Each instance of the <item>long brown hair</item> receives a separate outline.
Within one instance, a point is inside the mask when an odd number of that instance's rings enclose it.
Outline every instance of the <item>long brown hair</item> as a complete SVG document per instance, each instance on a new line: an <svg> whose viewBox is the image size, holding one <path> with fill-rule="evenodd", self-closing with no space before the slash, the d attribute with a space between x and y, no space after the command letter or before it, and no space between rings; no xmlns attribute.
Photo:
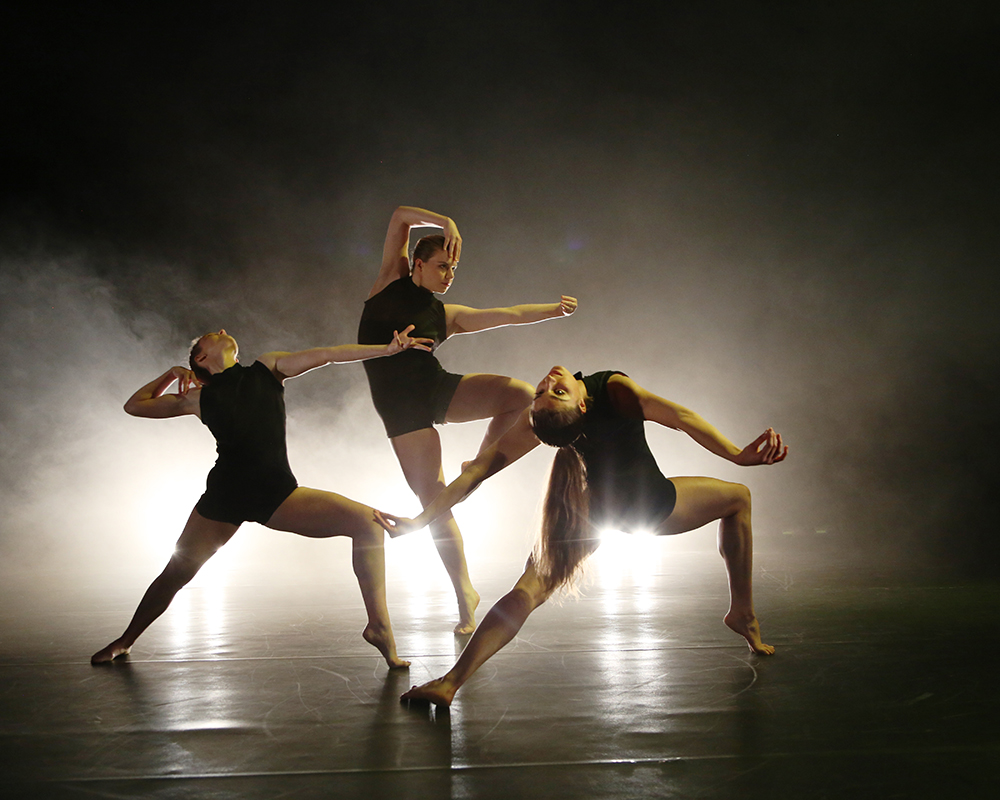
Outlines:
<svg viewBox="0 0 1000 800"><path fill-rule="evenodd" d="M598 541L596 532L589 519L589 492L585 462L574 445L581 435L584 412L578 408L566 410L540 409L531 413L532 429L541 442L559 447L552 466L543 511L541 534L534 552L535 565L547 589L551 592L562 586L571 586L583 562L596 548Z"/></svg>

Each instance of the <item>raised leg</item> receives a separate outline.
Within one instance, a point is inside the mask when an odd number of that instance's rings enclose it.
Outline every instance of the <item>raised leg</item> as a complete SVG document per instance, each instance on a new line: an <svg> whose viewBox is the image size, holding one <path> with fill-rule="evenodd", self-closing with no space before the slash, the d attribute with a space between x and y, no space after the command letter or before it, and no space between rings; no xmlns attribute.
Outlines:
<svg viewBox="0 0 1000 800"><path fill-rule="evenodd" d="M424 506L430 503L445 486L441 461L440 437L434 428L426 428L390 439L408 484ZM481 598L472 585L468 570L461 533L453 516L449 511L429 527L437 550L455 589L459 610L459 622L454 629L457 634L471 633L475 628L475 612Z"/></svg>
<svg viewBox="0 0 1000 800"><path fill-rule="evenodd" d="M522 412L532 403L534 388L526 382L500 375L472 373L463 377L450 403L446 416L446 422L463 422L482 419L491 419L480 447L480 452L497 440L512 426Z"/></svg>
<svg viewBox="0 0 1000 800"><path fill-rule="evenodd" d="M514 587L491 608L461 654L454 667L444 676L419 686L415 686L402 695L402 699L431 702L440 705L450 705L458 689L491 657L515 637L532 611L542 604L550 594L544 587L535 570L533 562L530 558L524 572Z"/></svg>
<svg viewBox="0 0 1000 800"><path fill-rule="evenodd" d="M724 618L725 625L744 637L752 651L761 655L774 654L774 648L761 640L760 627L754 611L752 592L752 550L751 499L749 491L744 485L703 477L671 478L677 490L677 504L661 533L674 534L693 530L719 519L718 545L727 569L730 594L730 608Z"/></svg>
<svg viewBox="0 0 1000 800"><path fill-rule="evenodd" d="M352 540L352 563L364 601L368 620L362 636L380 651L390 668L408 667L411 662L398 658L387 606L385 587L384 530L372 520L372 509L334 493L299 487L284 501L267 522L268 527L313 538L324 538L340 535L349 536Z"/></svg>
<svg viewBox="0 0 1000 800"><path fill-rule="evenodd" d="M91 657L91 664L105 663L128 653L131 647L142 632L166 610L176 593L193 578L206 561L234 535L239 526L233 524L208 520L193 510L176 544L174 552L163 571L149 586L123 635Z"/></svg>

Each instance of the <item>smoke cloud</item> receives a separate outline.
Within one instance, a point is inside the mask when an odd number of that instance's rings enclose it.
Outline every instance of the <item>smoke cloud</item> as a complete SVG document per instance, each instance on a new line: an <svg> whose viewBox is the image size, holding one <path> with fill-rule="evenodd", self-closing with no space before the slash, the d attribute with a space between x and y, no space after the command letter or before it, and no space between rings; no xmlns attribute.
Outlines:
<svg viewBox="0 0 1000 800"><path fill-rule="evenodd" d="M924 6L897 17L888 7L767 9L721 3L698 10L638 7L612 19L582 7L568 19L540 8L429 12L419 21L380 7L333 13L297 6L284 12L202 10L197 21L164 9L141 21L22 13L19 35L6 49L21 79L7 88L9 178L0 195L0 287L2 294L3 552L10 565L55 566L95 553L94 565L160 562L164 551L142 542L151 521L178 532L212 462L212 440L195 420L136 421L119 410L133 390L184 358L190 337L223 326L238 338L244 355L353 341L364 298L377 270L386 222L396 204L420 205L455 217L466 243L449 302L484 307L578 296L581 308L570 320L455 338L438 353L449 371L509 374L535 383L555 362L579 370L621 369L652 390L700 412L741 445L773 425L792 447L788 463L769 470L739 470L667 430L649 434L666 474L707 474L748 483L755 495L755 535L762 551L798 550L819 558L956 559L974 567L998 554L986 511L998 475L989 447L996 429L997 339L992 109L998 79L983 20ZM415 510L368 398L361 367L330 367L288 384L290 461L301 481L403 512ZM522 558L530 539L549 456L541 453L490 482L463 509L472 561ZM443 428L447 478L478 448L482 424ZM266 534L249 526L232 560L254 562ZM277 560L308 570L316 557L285 549ZM426 60L430 30L450 45Z"/></svg>

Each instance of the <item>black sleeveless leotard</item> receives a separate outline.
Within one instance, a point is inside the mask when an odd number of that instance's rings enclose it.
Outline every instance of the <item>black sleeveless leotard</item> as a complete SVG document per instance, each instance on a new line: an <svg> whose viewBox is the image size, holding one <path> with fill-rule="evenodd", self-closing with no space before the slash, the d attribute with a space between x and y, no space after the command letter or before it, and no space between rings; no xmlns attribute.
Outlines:
<svg viewBox="0 0 1000 800"><path fill-rule="evenodd" d="M249 368L237 364L216 375L201 390L200 403L201 419L216 438L218 458L207 479L206 490L195 507L199 514L209 519L237 524L247 521L265 522L298 485L288 463L285 436L285 409L282 384L264 364L256 360Z"/></svg>
<svg viewBox="0 0 1000 800"><path fill-rule="evenodd" d="M585 376L578 372L574 377L583 380L588 396L582 436L573 444L587 464L591 519L595 525L626 531L658 529L673 510L676 500L676 490L673 483L662 475L646 441L643 420L622 416L613 406L607 390L609 378L622 372L604 371Z"/></svg>
<svg viewBox="0 0 1000 800"><path fill-rule="evenodd" d="M432 353L415 349L409 349L392 356L363 361L375 407L383 421L387 434L390 438L444 422L448 407L462 376L446 372ZM433 339L437 348L447 337L447 325L444 304L429 291L414 284L409 276L392 281L380 292L367 300L359 325L358 340L359 344L384 344L392 340L394 331L401 331L412 323L415 327L410 336Z"/></svg>

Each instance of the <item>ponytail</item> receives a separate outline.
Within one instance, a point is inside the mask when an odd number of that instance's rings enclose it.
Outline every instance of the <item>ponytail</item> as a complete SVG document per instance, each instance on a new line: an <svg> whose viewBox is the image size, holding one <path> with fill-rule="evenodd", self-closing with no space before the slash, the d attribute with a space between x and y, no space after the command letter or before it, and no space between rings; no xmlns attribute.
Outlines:
<svg viewBox="0 0 1000 800"><path fill-rule="evenodd" d="M585 461L572 445L559 447L552 466L547 494L544 503L541 535L534 554L536 567L547 589L551 592L562 586L572 584L583 562L596 548L597 540L589 519L589 495Z"/></svg>
<svg viewBox="0 0 1000 800"><path fill-rule="evenodd" d="M598 541L589 517L589 492L586 470L586 464L574 444L583 434L585 412L578 407L555 409L540 409L531 411L531 427L540 441L558 448L551 470L549 484L544 504L541 535L534 554L536 567L549 592L567 584L570 588L583 562L596 548Z"/></svg>

